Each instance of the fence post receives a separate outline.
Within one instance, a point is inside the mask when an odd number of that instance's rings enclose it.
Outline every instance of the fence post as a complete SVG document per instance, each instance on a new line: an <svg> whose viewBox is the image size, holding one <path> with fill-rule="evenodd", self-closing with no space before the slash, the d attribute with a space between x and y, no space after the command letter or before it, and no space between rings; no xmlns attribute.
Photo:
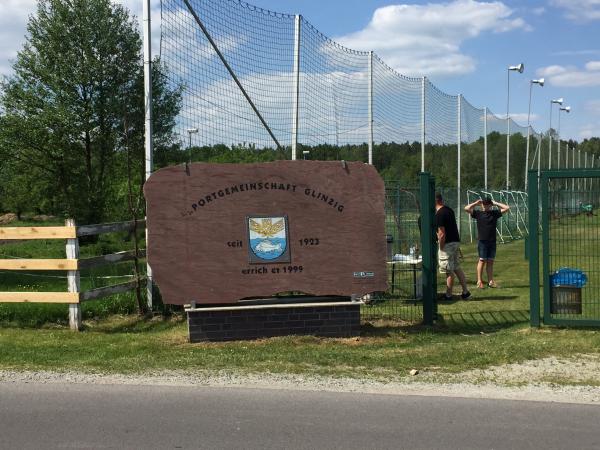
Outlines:
<svg viewBox="0 0 600 450"><path fill-rule="evenodd" d="M425 112L426 104L426 76L422 77L421 96L422 96L421 101L422 105L421 106L421 172L425 172L425 146L426 132L425 128L426 122L425 123L426 110Z"/></svg>
<svg viewBox="0 0 600 450"><path fill-rule="evenodd" d="M434 234L434 206L433 202L434 178L428 173L422 172L419 174L420 180L420 206L421 228L422 268L423 308L423 323L426 325L433 325L435 317L436 275L435 247Z"/></svg>
<svg viewBox="0 0 600 450"><path fill-rule="evenodd" d="M487 191L488 188L488 144L487 121L487 114L488 110L486 106L484 109L484 186Z"/></svg>
<svg viewBox="0 0 600 450"><path fill-rule="evenodd" d="M368 161L371 166L373 163L373 51L370 51L369 53L368 66L369 64L368 71L368 110L369 130L368 153Z"/></svg>
<svg viewBox="0 0 600 450"><path fill-rule="evenodd" d="M298 131L299 117L299 90L300 52L301 20L302 15L295 15L294 57L293 66L293 89L292 134L292 160L296 160L297 156Z"/></svg>
<svg viewBox="0 0 600 450"><path fill-rule="evenodd" d="M536 171L530 171L529 182L527 189L528 197L527 201L528 205L529 219L529 236L527 240L529 261L530 293L530 325L533 327L540 327L540 321L539 270L539 204L538 191L539 179L535 182L531 182L533 177L537 177Z"/></svg>
<svg viewBox="0 0 600 450"><path fill-rule="evenodd" d="M82 324L81 306L80 302L75 304L69 304L69 320L70 328L75 331L79 331ZM78 269L74 271L67 271L68 292L73 292L77 293L80 292L80 273ZM77 236L76 238L67 239L66 246L66 255L67 259L79 259L79 244ZM67 219L65 222L65 226L75 227L75 223L74 219Z"/></svg>
<svg viewBox="0 0 600 450"><path fill-rule="evenodd" d="M458 119L457 122L457 148L458 152L457 159L457 207L456 212L459 216L457 222L459 234L461 230L462 216L464 215L460 213L461 209L461 152L462 130L461 104L462 100L462 94L459 94L457 98L458 107L457 108Z"/></svg>

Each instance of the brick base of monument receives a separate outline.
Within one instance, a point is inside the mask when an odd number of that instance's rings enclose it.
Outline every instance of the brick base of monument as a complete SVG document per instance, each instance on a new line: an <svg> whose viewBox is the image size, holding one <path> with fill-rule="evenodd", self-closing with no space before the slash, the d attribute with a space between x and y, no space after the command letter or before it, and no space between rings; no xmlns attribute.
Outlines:
<svg viewBox="0 0 600 450"><path fill-rule="evenodd" d="M360 302L354 302L349 301L324 301L318 302L304 301L300 303L278 303L209 307L187 308L189 335L190 342L221 341L243 340L269 337L293 335L310 335L326 337L351 337L360 335Z"/></svg>

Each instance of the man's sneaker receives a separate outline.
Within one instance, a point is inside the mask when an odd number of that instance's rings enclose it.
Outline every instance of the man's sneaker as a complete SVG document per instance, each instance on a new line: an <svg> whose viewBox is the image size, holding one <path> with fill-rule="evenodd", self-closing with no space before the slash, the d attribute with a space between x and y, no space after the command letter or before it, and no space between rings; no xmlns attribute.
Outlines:
<svg viewBox="0 0 600 450"><path fill-rule="evenodd" d="M450 301L454 298L453 297L452 295L444 294L444 300L449 301Z"/></svg>
<svg viewBox="0 0 600 450"><path fill-rule="evenodd" d="M471 297L471 293L468 291L466 292L462 294L461 293L461 298L464 300L466 300L470 298Z"/></svg>

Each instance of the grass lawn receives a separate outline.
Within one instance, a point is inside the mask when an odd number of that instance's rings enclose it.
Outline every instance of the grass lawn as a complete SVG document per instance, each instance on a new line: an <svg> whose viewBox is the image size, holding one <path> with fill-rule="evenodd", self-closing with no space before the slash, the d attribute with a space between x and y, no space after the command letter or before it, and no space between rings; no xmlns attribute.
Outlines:
<svg viewBox="0 0 600 450"><path fill-rule="evenodd" d="M329 339L295 336L246 342L191 344L187 342L187 328L184 317L179 314L144 319L130 313L133 309L133 298L111 299L89 303L84 332L71 332L66 323L66 306L60 314L42 309L53 305L0 305L0 369L25 370L71 370L107 373L135 373L179 369L190 372L219 370L252 373L294 373L376 378L383 380L406 375L412 368L443 374L552 356L567 357L579 354L600 354L600 331L588 329L530 328L528 324L529 295L528 284L528 263L524 260L523 240L498 247L496 279L501 288L477 290L475 286L475 244L463 245L463 266L468 276L474 297L471 301L456 300L439 304L440 323L431 328L394 320L370 320L363 323L360 339ZM9 279L0 279L0 290L8 290ZM16 251L16 247L0 246L0 253ZM61 247L53 256L63 256ZM43 313L42 319L33 316ZM440 290L444 280L440 277Z"/></svg>

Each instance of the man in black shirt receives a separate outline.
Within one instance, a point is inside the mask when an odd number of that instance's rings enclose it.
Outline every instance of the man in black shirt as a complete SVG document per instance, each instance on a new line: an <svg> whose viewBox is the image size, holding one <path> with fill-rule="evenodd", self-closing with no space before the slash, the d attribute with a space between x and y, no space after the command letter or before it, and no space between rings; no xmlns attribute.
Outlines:
<svg viewBox="0 0 600 450"><path fill-rule="evenodd" d="M477 222L478 238L478 246L479 260L477 266L477 286L481 289L485 287L483 280L483 270L485 265L488 278L488 286L493 287L497 287L493 277L493 266L496 253L496 225L499 218L510 209L508 205L493 201L490 197L478 200L464 207L466 212L472 216ZM483 210L475 210L475 206L481 206ZM492 206L496 206L500 209L492 209Z"/></svg>
<svg viewBox="0 0 600 450"><path fill-rule="evenodd" d="M435 198L436 204L435 225L437 229L437 237L439 246L438 259L439 270L446 275L446 293L445 298L448 300L452 299L452 291L454 280L454 273L458 278L462 287L462 299L468 299L471 295L468 289L464 272L460 267L459 255L460 249L460 239L455 216L454 211L450 208L444 205L442 197L440 193L436 193Z"/></svg>

